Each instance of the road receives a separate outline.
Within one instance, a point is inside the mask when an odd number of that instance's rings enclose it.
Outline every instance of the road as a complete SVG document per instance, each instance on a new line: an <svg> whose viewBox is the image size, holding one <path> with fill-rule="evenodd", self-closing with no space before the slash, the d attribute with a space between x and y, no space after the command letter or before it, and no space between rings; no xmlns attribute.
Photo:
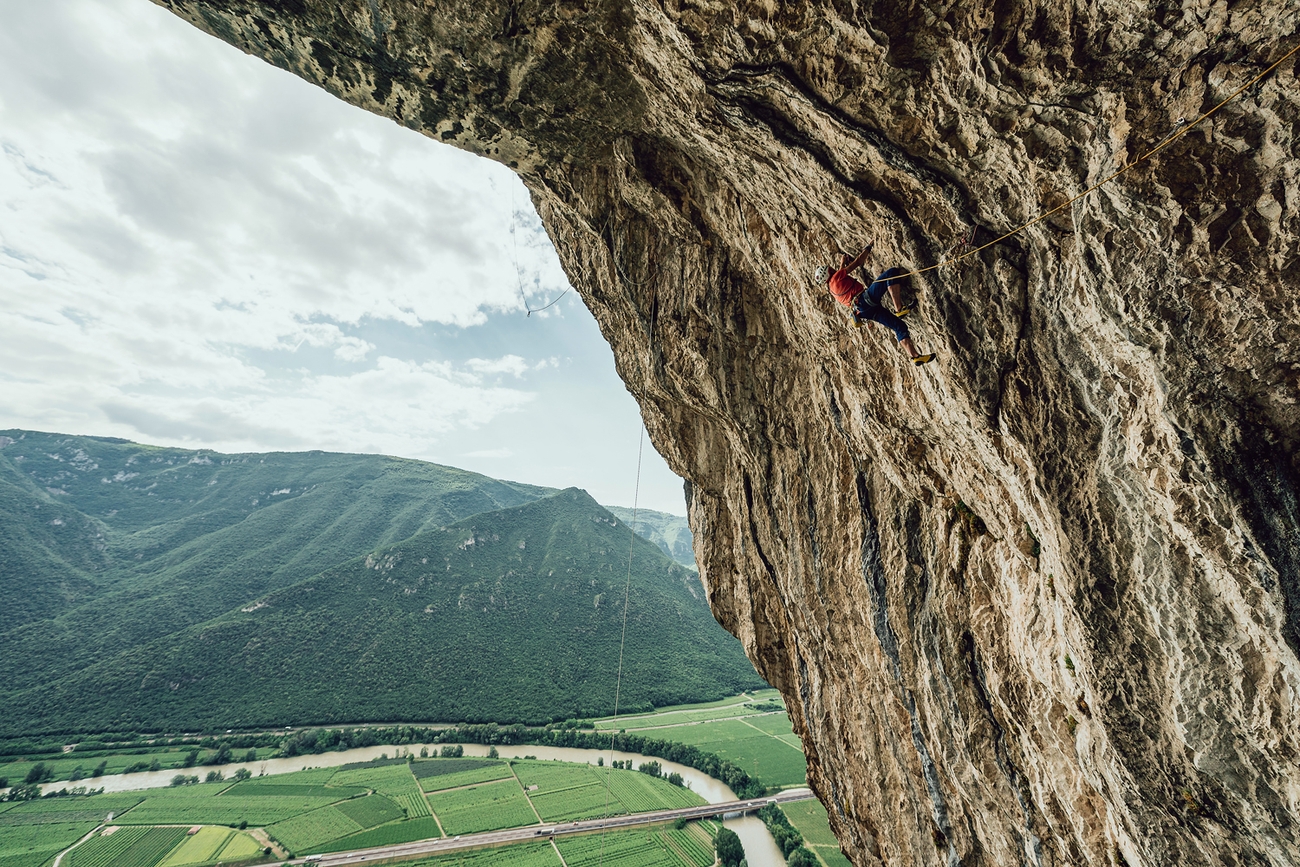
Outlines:
<svg viewBox="0 0 1300 867"><path fill-rule="evenodd" d="M772 802L783 803L810 799L814 796L808 789L793 789L760 798L703 805L694 807L564 823L548 823L450 838L437 838L389 846L294 859L286 863L297 865L318 864L322 867L343 867L389 859L442 854L458 850L534 840L545 840L552 837L628 828L648 824L671 822L680 818L691 819L710 818L727 814L752 812Z"/></svg>

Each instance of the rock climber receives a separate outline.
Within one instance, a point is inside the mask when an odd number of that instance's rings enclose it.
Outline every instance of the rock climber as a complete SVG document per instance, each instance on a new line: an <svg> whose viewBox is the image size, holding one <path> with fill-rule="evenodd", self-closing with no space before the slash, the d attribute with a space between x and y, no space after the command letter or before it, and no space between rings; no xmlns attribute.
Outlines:
<svg viewBox="0 0 1300 867"><path fill-rule="evenodd" d="M910 337L910 332L902 318L912 312L912 308L903 306L901 296L903 285L899 277L907 272L899 268L889 268L870 281L866 287L852 276L853 271L865 264L874 245L869 242L859 255L852 259L841 252L840 268L833 270L830 266L822 265L816 269L815 278L818 283L826 284L836 300L850 308L855 326L860 328L863 322L880 323L893 331L901 348L918 367L935 359L934 353L923 354L918 353ZM889 312L881 303L887 290L896 312Z"/></svg>

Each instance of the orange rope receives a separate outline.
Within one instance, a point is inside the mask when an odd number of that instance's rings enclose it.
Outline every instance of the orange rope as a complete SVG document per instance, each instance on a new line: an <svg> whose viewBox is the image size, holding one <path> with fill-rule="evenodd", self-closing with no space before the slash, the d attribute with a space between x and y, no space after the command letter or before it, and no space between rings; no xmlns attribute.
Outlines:
<svg viewBox="0 0 1300 867"><path fill-rule="evenodd" d="M997 238L954 258L900 275L893 279L901 279L930 271L946 265L954 264L1022 232L1034 225L1071 206L1075 202L1147 160L1186 134L1245 91L1263 79L1300 49L1299 43L1281 58L1226 98L1192 122L1184 125L1146 153L1062 204L1044 213L1025 224Z"/></svg>

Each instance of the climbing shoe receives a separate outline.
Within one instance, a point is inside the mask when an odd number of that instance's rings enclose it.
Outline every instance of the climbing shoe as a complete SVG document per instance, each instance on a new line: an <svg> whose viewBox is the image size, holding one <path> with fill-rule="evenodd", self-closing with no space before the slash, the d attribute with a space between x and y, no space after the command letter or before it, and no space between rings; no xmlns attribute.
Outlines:
<svg viewBox="0 0 1300 867"><path fill-rule="evenodd" d="M935 354L931 353L928 354L924 354L913 356L912 361L915 365L920 366L925 364L931 361L935 358Z"/></svg>
<svg viewBox="0 0 1300 867"><path fill-rule="evenodd" d="M913 312L914 308L910 306L905 306L896 312L895 316L901 319L907 316L912 312Z"/></svg>

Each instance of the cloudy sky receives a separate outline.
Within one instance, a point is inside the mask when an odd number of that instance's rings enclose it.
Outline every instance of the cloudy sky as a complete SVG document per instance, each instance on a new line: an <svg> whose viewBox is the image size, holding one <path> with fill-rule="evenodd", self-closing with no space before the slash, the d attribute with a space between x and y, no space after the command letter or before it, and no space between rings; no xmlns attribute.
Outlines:
<svg viewBox="0 0 1300 867"><path fill-rule="evenodd" d="M525 317L523 294L534 309L557 297L568 284L521 183L505 168L442 145L338 101L322 91L216 41L145 0L0 0L0 427L125 437L145 443L235 451L319 449L401 455L542 485L583 487L606 504L632 505L640 418L614 371L611 353L577 294L570 291L550 310ZM683 514L681 484L647 444L640 497L641 506Z"/></svg>

